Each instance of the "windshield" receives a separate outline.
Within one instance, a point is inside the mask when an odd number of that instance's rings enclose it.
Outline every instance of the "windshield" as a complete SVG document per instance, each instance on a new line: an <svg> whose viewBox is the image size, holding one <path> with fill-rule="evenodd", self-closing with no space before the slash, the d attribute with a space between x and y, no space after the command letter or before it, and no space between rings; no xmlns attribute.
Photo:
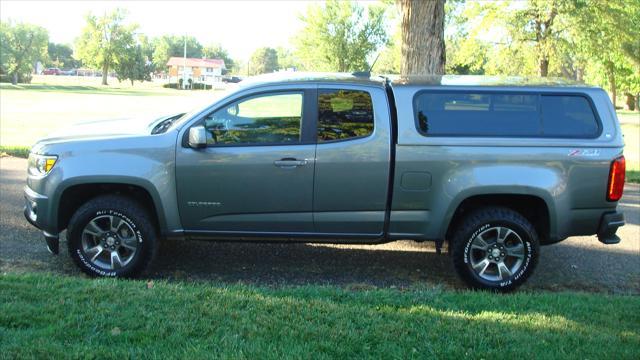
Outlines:
<svg viewBox="0 0 640 360"><path fill-rule="evenodd" d="M213 105L217 102L229 96L239 89L236 87L231 88L233 89L228 89L221 92L216 92L214 98L196 107L190 111L180 115L180 116L170 118L172 119L170 123L163 132L173 129L180 126L186 121L192 118L198 114L204 111Z"/></svg>

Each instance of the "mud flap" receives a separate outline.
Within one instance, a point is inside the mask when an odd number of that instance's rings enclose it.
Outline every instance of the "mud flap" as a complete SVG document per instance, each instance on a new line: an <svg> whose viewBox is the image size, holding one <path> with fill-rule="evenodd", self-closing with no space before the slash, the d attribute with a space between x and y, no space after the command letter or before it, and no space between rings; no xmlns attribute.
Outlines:
<svg viewBox="0 0 640 360"><path fill-rule="evenodd" d="M57 235L53 235L46 232L42 232L45 238L47 248L51 254L58 255L59 253L59 236Z"/></svg>

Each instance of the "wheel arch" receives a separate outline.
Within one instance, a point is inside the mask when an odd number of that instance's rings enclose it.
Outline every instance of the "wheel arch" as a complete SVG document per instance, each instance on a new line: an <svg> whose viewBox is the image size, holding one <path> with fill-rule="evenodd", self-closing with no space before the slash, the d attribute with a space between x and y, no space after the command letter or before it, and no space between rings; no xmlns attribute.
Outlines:
<svg viewBox="0 0 640 360"><path fill-rule="evenodd" d="M446 213L443 230L442 238L446 239L450 239L453 232L466 215L477 209L488 206L502 206L518 212L533 224L540 239L540 244L549 244L558 240L555 237L556 232L555 211L550 195L528 191L518 192L502 192L493 190L495 191L478 192L466 194L460 194L451 204Z"/></svg>
<svg viewBox="0 0 640 360"><path fill-rule="evenodd" d="M62 186L60 191L56 195L56 201L53 202L54 207L54 211L57 215L57 224L59 232L66 229L73 214L81 205L94 198L101 195L112 194L119 194L134 199L144 207L152 216L152 222L158 230L164 229L166 224L165 216L162 211L163 207L162 202L159 195L151 183L142 179L133 178L127 179L106 179L102 178L100 182L95 179L87 179L84 181L77 179Z"/></svg>

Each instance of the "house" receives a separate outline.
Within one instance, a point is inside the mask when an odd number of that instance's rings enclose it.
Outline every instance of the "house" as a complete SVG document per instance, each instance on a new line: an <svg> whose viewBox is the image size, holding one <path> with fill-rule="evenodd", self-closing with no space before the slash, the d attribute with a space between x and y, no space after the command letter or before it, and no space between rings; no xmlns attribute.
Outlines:
<svg viewBox="0 0 640 360"><path fill-rule="evenodd" d="M169 69L169 81L177 83L186 75L186 79L190 79L196 83L212 84L222 81L222 72L226 69L224 61L220 59L205 59L193 58L171 57L166 65ZM183 74L183 65L186 70L186 74Z"/></svg>

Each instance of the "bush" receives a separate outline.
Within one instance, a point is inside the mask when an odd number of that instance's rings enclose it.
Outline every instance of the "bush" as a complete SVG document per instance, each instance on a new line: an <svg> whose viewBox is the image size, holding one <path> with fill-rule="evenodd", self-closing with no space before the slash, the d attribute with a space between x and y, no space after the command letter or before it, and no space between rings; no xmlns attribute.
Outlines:
<svg viewBox="0 0 640 360"><path fill-rule="evenodd" d="M18 83L24 83L28 84L31 83L32 78L31 74L19 74L18 77ZM12 75L8 74L0 74L0 83L11 83L12 81Z"/></svg>
<svg viewBox="0 0 640 360"><path fill-rule="evenodd" d="M179 89L178 88L178 84L176 83L166 83L168 84L163 84L163 88Z"/></svg>
<svg viewBox="0 0 640 360"><path fill-rule="evenodd" d="M191 84L188 86L188 90L190 88L194 90L208 90L212 89L212 85L209 85L201 83L195 83ZM178 89L182 89L181 85L182 81L179 82L181 83L171 83L163 84L163 88Z"/></svg>
<svg viewBox="0 0 640 360"><path fill-rule="evenodd" d="M2 154L16 157L27 158L29 154L30 150L30 148L29 147L17 146L0 146L0 157L4 156Z"/></svg>
<svg viewBox="0 0 640 360"><path fill-rule="evenodd" d="M193 89L196 90L207 90L212 89L212 86L210 85L205 84L201 83L194 83L192 86Z"/></svg>

